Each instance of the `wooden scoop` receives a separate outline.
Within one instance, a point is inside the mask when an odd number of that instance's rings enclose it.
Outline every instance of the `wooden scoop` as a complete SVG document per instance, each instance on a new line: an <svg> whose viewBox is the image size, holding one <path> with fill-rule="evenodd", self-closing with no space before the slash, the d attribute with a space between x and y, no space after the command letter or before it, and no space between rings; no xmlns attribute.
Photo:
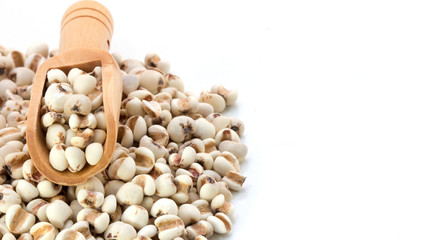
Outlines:
<svg viewBox="0 0 427 240"><path fill-rule="evenodd" d="M77 185L83 183L89 178L105 169L108 165L114 151L119 120L119 114L122 95L122 84L119 67L108 51L113 30L113 21L110 12L98 2L85 0L75 3L66 10L62 20L59 53L58 55L45 61L37 70L34 80L28 114L26 135L28 148L33 164L46 178L55 183L63 185ZM49 162L49 150L46 144L45 133L42 129L40 110L46 79L47 71L51 69L60 69L68 74L69 70L76 67L86 72L92 71L97 66L102 66L102 81L103 103L107 128L107 134L104 146L104 153L99 163L93 166L86 164L81 171L74 173L67 170L61 172L54 169Z"/></svg>

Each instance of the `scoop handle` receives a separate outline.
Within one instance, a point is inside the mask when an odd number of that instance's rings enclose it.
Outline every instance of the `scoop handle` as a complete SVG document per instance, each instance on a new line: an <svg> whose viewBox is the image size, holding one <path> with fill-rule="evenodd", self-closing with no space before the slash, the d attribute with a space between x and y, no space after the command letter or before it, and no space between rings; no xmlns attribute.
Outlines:
<svg viewBox="0 0 427 240"><path fill-rule="evenodd" d="M95 1L83 0L71 5L66 11L63 16L61 24L61 30L59 52L59 54L72 49L81 48L90 48L104 50L108 51L113 32L113 20L111 14L105 6Z"/></svg>

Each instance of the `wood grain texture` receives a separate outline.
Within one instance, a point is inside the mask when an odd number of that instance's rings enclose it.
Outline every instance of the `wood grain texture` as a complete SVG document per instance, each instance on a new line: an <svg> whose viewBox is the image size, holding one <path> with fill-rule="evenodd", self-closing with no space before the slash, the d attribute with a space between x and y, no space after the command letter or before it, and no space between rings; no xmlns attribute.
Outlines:
<svg viewBox="0 0 427 240"><path fill-rule="evenodd" d="M110 12L102 5L93 1L80 1L69 7L64 14L61 24L61 33L59 51L61 53L72 49L85 47L86 48L99 49L109 51L110 43L113 32L113 21Z"/></svg>
<svg viewBox="0 0 427 240"><path fill-rule="evenodd" d="M90 177L104 170L108 165L113 154L117 137L117 131L122 93L122 85L119 67L108 51L113 29L113 24L111 15L105 7L95 1L81 1L74 4L65 12L61 28L60 53L56 56L47 60L38 68L34 80L27 121L27 142L29 151L33 164L46 178L55 183L63 185L77 185L83 183ZM46 145L45 134L41 127L40 113L41 101L44 91L47 71L51 69L60 69L67 74L71 68L77 67L88 72L97 66L102 66L102 79L103 103L107 127L107 136L104 145L104 153L98 164L93 166L87 164L80 172L72 173L67 170L61 172L54 169L49 162L49 150Z"/></svg>

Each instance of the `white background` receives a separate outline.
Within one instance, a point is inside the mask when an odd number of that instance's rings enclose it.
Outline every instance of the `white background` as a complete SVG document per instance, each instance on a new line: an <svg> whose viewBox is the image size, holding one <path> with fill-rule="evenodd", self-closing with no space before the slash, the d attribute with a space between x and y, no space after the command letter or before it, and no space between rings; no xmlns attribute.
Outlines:
<svg viewBox="0 0 427 240"><path fill-rule="evenodd" d="M427 239L427 6L424 1L267 1L107 1L102 1L111 11L115 21L115 29L111 50L122 53L124 57L142 59L147 52L155 52L172 63L172 72L180 76L185 82L187 90L197 93L215 83L239 89L239 101L227 114L241 118L246 122L246 132L243 140L249 147L249 155L246 162L242 164L242 172L248 177L244 190L234 199L235 213L233 230L226 239L317 239L340 240L345 239L384 240L405 239ZM54 48L58 47L60 19L67 6L75 1L2 1L0 44L24 51L30 43L44 41Z"/></svg>

